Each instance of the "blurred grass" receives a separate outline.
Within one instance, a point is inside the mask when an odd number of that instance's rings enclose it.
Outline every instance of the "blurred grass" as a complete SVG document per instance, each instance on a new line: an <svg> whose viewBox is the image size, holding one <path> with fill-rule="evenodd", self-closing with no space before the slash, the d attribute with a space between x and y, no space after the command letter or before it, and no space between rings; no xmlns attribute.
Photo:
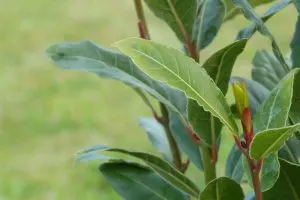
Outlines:
<svg viewBox="0 0 300 200"><path fill-rule="evenodd" d="M0 152L0 200L50 200L54 199L63 200L99 199L110 200L119 199L106 183L97 171L97 163L85 164L74 166L73 155L80 148L98 143L153 151L147 141L146 137L136 123L136 117L150 114L143 103L131 89L117 82L100 79L93 75L56 69L45 55L45 51L49 45L64 41L78 41L84 39L90 39L107 47L114 42L127 37L138 36L136 26L134 9L131 1L113 0L83 0L47 1L28 0L8 1L0 0ZM268 24L285 54L289 51L288 44L294 29L294 25L296 18L294 8L290 6L282 13L273 18ZM202 60L218 49L231 42L240 28L248 23L240 16L235 20L225 24L216 41L207 50L203 51L201 56ZM248 76L251 65L251 59L258 48L269 48L269 41L257 34L248 45L247 49L239 59L236 65L235 74ZM152 39L174 47L179 47L177 40L164 23L154 17L151 13L147 12ZM223 173L225 156L231 145L230 135L226 134L222 150L219 174ZM259 8L260 13L266 8ZM194 174L195 170L189 172Z"/></svg>

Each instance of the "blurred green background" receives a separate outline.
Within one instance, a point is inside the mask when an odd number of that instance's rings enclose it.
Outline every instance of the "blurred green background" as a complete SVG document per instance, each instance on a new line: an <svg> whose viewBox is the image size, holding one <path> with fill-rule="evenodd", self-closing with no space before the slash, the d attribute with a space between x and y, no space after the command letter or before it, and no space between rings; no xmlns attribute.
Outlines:
<svg viewBox="0 0 300 200"><path fill-rule="evenodd" d="M54 67L46 56L45 51L49 45L65 41L78 41L84 39L89 39L108 47L114 42L127 37L137 36L136 19L132 1L128 0L51 0L46 1L30 0L14 0L10 1L0 0L0 164L0 200L83 200L97 199L110 200L119 199L97 171L97 162L85 164L74 165L74 153L79 149L96 143L153 151L143 131L136 122L137 116L149 116L150 112L136 94L129 88L115 81L102 80L94 75L70 71L63 71ZM294 7L290 6L268 22L268 26L274 34L284 53L289 53L289 42L294 30L296 16ZM218 49L233 41L238 30L249 23L240 16L224 25L216 41L207 49L202 52L201 57L202 61ZM251 60L257 48L269 48L269 40L256 34L236 64L234 74L249 76L249 71L251 67ZM166 25L147 11L149 26L152 39L159 42L178 48L179 45L174 35ZM226 135L223 143L219 174L223 173L225 157L232 143L229 135ZM260 7L257 12L263 12L267 7ZM196 173L192 170L188 173ZM197 178L201 181L201 175Z"/></svg>

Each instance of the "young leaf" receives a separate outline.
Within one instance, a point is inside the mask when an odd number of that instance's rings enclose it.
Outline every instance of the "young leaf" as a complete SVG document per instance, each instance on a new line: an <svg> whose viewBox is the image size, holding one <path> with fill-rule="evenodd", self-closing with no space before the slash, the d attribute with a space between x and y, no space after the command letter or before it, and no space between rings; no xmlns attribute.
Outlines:
<svg viewBox="0 0 300 200"><path fill-rule="evenodd" d="M231 178L237 182L237 183L241 183L243 177L244 171L242 163L242 152L237 148L236 144L234 144L227 158L225 171L225 175Z"/></svg>
<svg viewBox="0 0 300 200"><path fill-rule="evenodd" d="M119 161L120 162L114 162L106 163L102 164L99 168L100 172L102 173L113 188L118 192L120 196L127 200L142 200L140 199L148 200L152 199L159 200L185 200L189 199L188 196L177 189L163 179L150 169L139 164Z"/></svg>
<svg viewBox="0 0 300 200"><path fill-rule="evenodd" d="M223 94L217 87L211 78L207 74L204 69L199 66L194 60L185 56L180 52L174 49L166 47L149 41L131 38L120 42L117 45L123 52L131 57L136 64L140 67L148 74L155 79L164 81L173 87L177 88L185 92L188 97L195 100L202 106L204 110L209 112L214 116L220 119L220 121L226 125L233 134L237 134L237 127L232 114Z"/></svg>
<svg viewBox="0 0 300 200"><path fill-rule="evenodd" d="M198 0L184 0L186 1L178 0L145 0L145 2L148 6L151 11L159 18L163 20L169 25L181 42L186 43L186 37L191 37L193 31L194 21L196 17L197 8L197 4Z"/></svg>
<svg viewBox="0 0 300 200"><path fill-rule="evenodd" d="M239 14L239 9L236 7L234 5L232 1L233 0L224 0L226 7L226 15L225 20L229 20L233 18L238 14ZM261 5L270 3L276 0L249 0L249 4L250 3L252 7L256 7Z"/></svg>
<svg viewBox="0 0 300 200"><path fill-rule="evenodd" d="M300 47L300 17L299 15L296 24L295 31L290 45L291 51L292 66L296 68L299 68L300 66L300 57L299 59Z"/></svg>
<svg viewBox="0 0 300 200"><path fill-rule="evenodd" d="M117 52L100 47L89 41L84 41L77 43L69 43L53 45L47 51L49 56L54 62L58 66L64 69L70 69L94 73L102 77L117 80L123 82L131 87L140 89L146 91L158 100L171 108L184 115L186 112L186 104L183 104L181 100L184 94L178 90L172 89L165 84L153 80L145 74L132 62L130 58Z"/></svg>
<svg viewBox="0 0 300 200"><path fill-rule="evenodd" d="M299 131L300 125L300 124L296 124L298 125L289 126L282 128L272 129L266 130L256 134L251 144L250 149L250 155L252 158L257 160L264 157L270 153L272 153L278 151L284 144L287 139L292 136L294 132Z"/></svg>
<svg viewBox="0 0 300 200"><path fill-rule="evenodd" d="M226 177L221 177L210 182L203 191L200 196L200 199L203 200L243 200L244 198L243 190L242 190L241 186L231 179L230 179Z"/></svg>
<svg viewBox="0 0 300 200"><path fill-rule="evenodd" d="M235 76L231 78L231 82L243 82L246 84L248 96L248 100L251 112L251 115L254 116L254 115L257 111L260 105L264 100L268 98L269 92L270 94L269 90L259 83L255 81L240 77Z"/></svg>
<svg viewBox="0 0 300 200"><path fill-rule="evenodd" d="M139 152L130 151L122 149L116 148L112 148L100 145L97 145L83 150L78 153L79 154L78 159L79 159L83 156L88 153L97 152L105 152L103 151L115 152L124 154L129 155L142 160L150 167L162 177L170 183L179 189L188 194L192 196L197 197L199 196L199 190L197 186L188 178L183 174L172 166L167 162L160 158L150 154Z"/></svg>
<svg viewBox="0 0 300 200"><path fill-rule="evenodd" d="M273 89L268 98L260 107L256 114L255 114L253 122L254 126L254 132L258 132L269 129L273 128L277 128L284 127L287 122L293 94L293 86L295 74L291 72L283 79L277 87Z"/></svg>
<svg viewBox="0 0 300 200"><path fill-rule="evenodd" d="M272 189L263 193L263 199L266 200L284 200L282 199L291 200L299 200L300 198L300 184L299 180L300 174L300 166L292 164L281 159L280 160L280 175L278 180Z"/></svg>
<svg viewBox="0 0 300 200"><path fill-rule="evenodd" d="M202 156L201 155L199 146L192 139L187 132L187 131L178 114L172 111L169 111L169 124L171 131L171 132L181 151L185 153L191 161L198 169L203 170Z"/></svg>
<svg viewBox="0 0 300 200"><path fill-rule="evenodd" d="M275 40L273 36L260 18L254 11L250 4L249 4L247 0L231 0L233 1L235 6L242 10L243 13L246 18L252 21L256 24L258 31L263 35L267 37L271 40L273 51L276 57L282 65L287 72L289 69L288 65L287 65L283 56L278 45Z"/></svg>
<svg viewBox="0 0 300 200"><path fill-rule="evenodd" d="M286 7L287 7L287 5L291 3L291 0L282 0L280 1L275 3L261 16L261 20L264 22L266 22L274 15ZM255 23L253 23L241 30L238 34L237 40L238 39L243 38L248 38L252 37L254 33L258 30L258 28ZM262 0L261 2L263 2Z"/></svg>
<svg viewBox="0 0 300 200"><path fill-rule="evenodd" d="M223 19L225 15L225 6L222 0L205 0L203 4L201 9L201 13L199 17L200 19L200 23L194 26L194 29L200 29L196 31L193 32L197 35L193 34L193 39L197 45L197 49L199 50L203 49L209 45L213 40L216 36L223 22Z"/></svg>
<svg viewBox="0 0 300 200"><path fill-rule="evenodd" d="M238 55L242 52L246 44L247 40L240 40L222 49L210 57L202 66L220 89L224 95L226 95L228 88L230 76L236 59ZM195 131L206 144L210 146L217 140L219 136L221 131L222 125L219 119L212 117L209 112L204 111L202 107L198 105L197 101L190 100L188 103L188 114L189 120L193 127Z"/></svg>
<svg viewBox="0 0 300 200"><path fill-rule="evenodd" d="M161 153L165 156L163 157L170 162L172 162L172 155L170 151L169 143L165 133L164 129L161 124L156 121L155 119L151 118L139 118L139 122L140 126L144 128L147 134L149 139L154 147Z"/></svg>

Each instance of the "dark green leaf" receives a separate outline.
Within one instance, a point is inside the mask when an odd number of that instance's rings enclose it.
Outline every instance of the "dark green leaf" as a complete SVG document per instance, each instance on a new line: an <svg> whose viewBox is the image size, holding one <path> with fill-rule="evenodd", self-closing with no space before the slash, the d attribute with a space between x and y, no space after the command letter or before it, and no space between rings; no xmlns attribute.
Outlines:
<svg viewBox="0 0 300 200"><path fill-rule="evenodd" d="M290 45L291 51L292 66L296 68L300 68L300 56L299 58L300 50L300 17L299 15L296 24L295 31Z"/></svg>
<svg viewBox="0 0 300 200"><path fill-rule="evenodd" d="M184 95L183 93L177 90L169 88L167 85L153 80L145 74L127 57L117 52L100 47L89 41L83 41L78 43L69 43L54 45L47 50L50 57L55 63L55 64L64 69L71 69L94 73L102 77L121 81L129 85L134 88L138 88L147 92L163 103L180 113L186 113L186 104L183 104L180 100Z"/></svg>
<svg viewBox="0 0 300 200"><path fill-rule="evenodd" d="M186 35L191 38L193 30L194 22L196 18L197 10L197 0L183 0L185 1L179 0L145 0L146 3L152 12L159 18L160 18L166 22L171 28L175 33L178 38L184 43L186 43Z"/></svg>
<svg viewBox="0 0 300 200"><path fill-rule="evenodd" d="M154 147L161 153L165 156L163 157L170 162L172 162L172 155L170 151L169 143L165 133L164 129L161 124L156 121L155 119L151 118L140 118L139 120L140 126L144 128L147 134L149 139Z"/></svg>
<svg viewBox="0 0 300 200"><path fill-rule="evenodd" d="M197 35L192 37L196 39L197 49L199 50L203 49L209 45L213 40L216 36L223 22L223 19L225 15L225 6L222 0L205 0L202 6L201 10L200 21L200 25L193 27L200 30L196 31Z"/></svg>
<svg viewBox="0 0 300 200"><path fill-rule="evenodd" d="M274 15L283 9L289 4L291 3L291 0L282 0L280 1L275 3L261 16L261 20L264 22L266 22ZM238 34L238 35L237 39L244 38L248 38L252 37L254 33L258 30L258 28L254 22L253 24L252 24L241 30ZM264 2L266 1L262 1L260 2Z"/></svg>
<svg viewBox="0 0 300 200"><path fill-rule="evenodd" d="M279 152L279 157L293 163L299 164L299 161L298 157L300 157L300 142L297 138L293 137L291 137L281 149Z"/></svg>
<svg viewBox="0 0 300 200"><path fill-rule="evenodd" d="M260 18L254 11L250 4L249 4L247 0L231 0L233 1L235 6L239 8L243 13L245 17L255 23L258 31L263 35L267 37L271 40L273 51L276 57L279 61L284 67L287 72L289 69L281 52L278 45L275 40L273 36L269 31Z"/></svg>
<svg viewBox="0 0 300 200"><path fill-rule="evenodd" d="M252 76L253 80L257 81L269 90L272 90L280 81L287 73L284 69L283 67L276 58L273 53L270 53L264 50L260 51L257 51L254 58L252 62L253 66L252 71Z"/></svg>
<svg viewBox="0 0 300 200"><path fill-rule="evenodd" d="M268 191L263 193L263 199L266 200L299 200L300 198L300 184L299 180L300 174L300 166L296 165L290 163L280 159L280 175L278 180L272 189Z"/></svg>
<svg viewBox="0 0 300 200"><path fill-rule="evenodd" d="M225 175L231 178L237 182L237 183L241 183L243 177L244 171L242 163L242 155L241 151L237 148L235 144L234 144L227 158L226 164Z"/></svg>
<svg viewBox="0 0 300 200"><path fill-rule="evenodd" d="M180 119L180 117L177 113L170 111L169 114L169 123L172 134L179 147L181 151L185 153L196 167L201 170L203 170L203 166L202 159L199 147L192 139L187 132L184 125Z"/></svg>
<svg viewBox="0 0 300 200"><path fill-rule="evenodd" d="M188 199L187 195L175 188L170 184L163 179L150 169L135 163L119 162L103 163L99 168L101 172L105 177L111 186L118 192L120 196L127 200L139 200L143 199L148 200L186 200Z"/></svg>
<svg viewBox="0 0 300 200"><path fill-rule="evenodd" d="M300 1L298 0L293 0L293 4L294 3L296 8L299 14L300 12Z"/></svg>
<svg viewBox="0 0 300 200"><path fill-rule="evenodd" d="M243 190L242 190L241 186L234 181L226 177L221 177L210 182L203 191L200 196L200 199L203 200L243 200L244 198Z"/></svg>
<svg viewBox="0 0 300 200"><path fill-rule="evenodd" d="M83 156L88 153L109 151L110 152L116 152L124 154L129 155L142 160L150 167L162 177L170 183L179 189L186 193L195 197L199 197L199 190L197 186L188 178L183 174L167 162L160 158L153 155L141 152L137 152L116 148L112 148L100 145L97 145L83 150L78 153L79 154L78 159L79 159Z"/></svg>
<svg viewBox="0 0 300 200"><path fill-rule="evenodd" d="M123 52L130 56L136 64L144 70L144 71L155 79L164 81L173 87L178 88L186 93L189 98L197 101L204 109L204 110L209 112L214 116L220 119L220 121L226 125L233 134L237 134L237 127L232 114L224 96L213 81L207 74L204 69L199 66L195 61L176 50L150 41L132 38L119 42L117 45Z"/></svg>

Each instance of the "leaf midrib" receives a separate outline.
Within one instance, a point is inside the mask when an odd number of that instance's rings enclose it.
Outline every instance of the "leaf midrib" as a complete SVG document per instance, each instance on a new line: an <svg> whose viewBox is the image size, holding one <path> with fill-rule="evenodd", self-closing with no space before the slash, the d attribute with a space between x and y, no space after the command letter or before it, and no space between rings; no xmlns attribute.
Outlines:
<svg viewBox="0 0 300 200"><path fill-rule="evenodd" d="M167 70L169 72L174 76L176 77L191 90L193 90L191 91L202 100L210 109L214 111L216 117L217 116L222 120L231 131L235 132L231 125L229 125L225 119L214 110L212 106L205 101L205 99L203 99L195 89L188 84L179 76L174 72L167 67L162 63L158 61L159 60L153 58L149 55L145 53L140 51L140 50L133 48L132 47L133 51L134 51L149 59L153 61L159 65L163 67L163 69ZM205 108L202 106L201 106L201 107ZM184 92L186 93L185 90ZM196 99L195 100L198 102Z"/></svg>

